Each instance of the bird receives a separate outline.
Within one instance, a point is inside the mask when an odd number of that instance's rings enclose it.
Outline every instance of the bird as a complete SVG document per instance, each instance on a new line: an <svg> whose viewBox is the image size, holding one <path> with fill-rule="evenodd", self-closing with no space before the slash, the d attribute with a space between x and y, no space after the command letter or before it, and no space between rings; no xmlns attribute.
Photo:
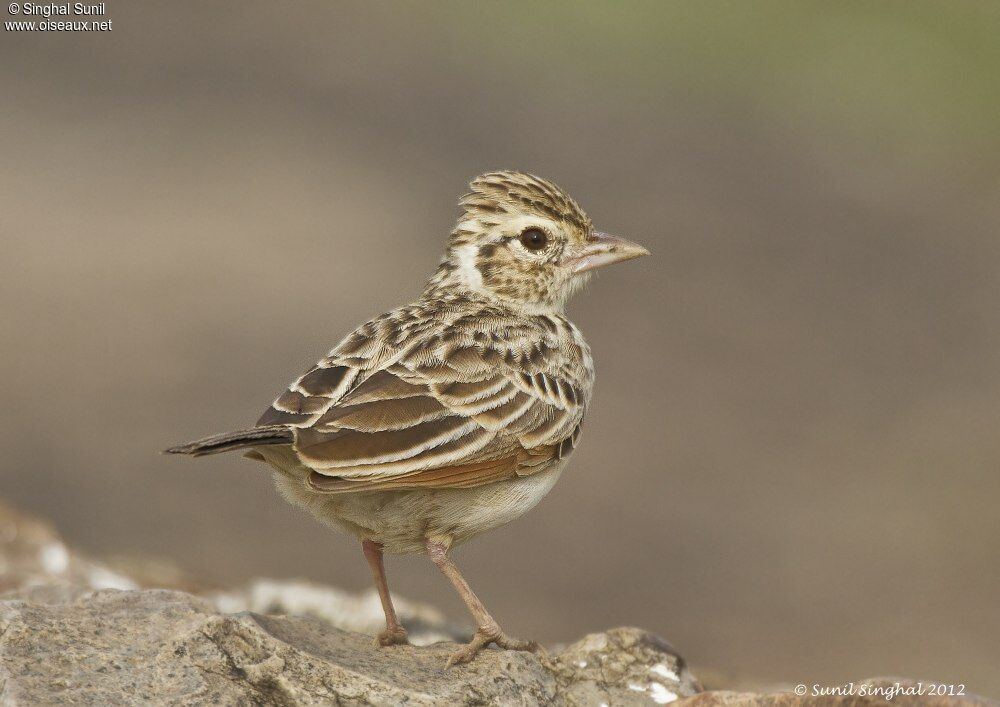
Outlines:
<svg viewBox="0 0 1000 707"><path fill-rule="evenodd" d="M594 269L650 254L642 245L598 230L574 199L550 181L521 171L492 171L474 178L459 202L459 214L442 259L418 299L374 318L354 330L280 394L251 428L214 435L166 449L165 453L198 456L234 451L270 467L281 495L325 524L359 539L385 613L385 628L375 637L378 647L409 643L394 609L384 569L383 554L426 554L464 601L477 626L471 641L449 657L447 666L469 662L487 645L522 651L538 651L537 643L509 637L469 586L449 552L481 533L506 524L532 509L554 486L577 447L596 376L591 351L583 335L564 313L567 302L588 282Z"/></svg>

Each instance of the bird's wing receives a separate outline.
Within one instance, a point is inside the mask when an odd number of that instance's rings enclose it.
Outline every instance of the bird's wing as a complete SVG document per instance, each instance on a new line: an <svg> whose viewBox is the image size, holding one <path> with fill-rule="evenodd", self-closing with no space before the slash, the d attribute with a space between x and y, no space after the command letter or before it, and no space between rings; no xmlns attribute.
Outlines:
<svg viewBox="0 0 1000 707"><path fill-rule="evenodd" d="M577 440L592 379L585 343L571 332L513 322L491 322L488 331L474 324L482 320L475 316L393 336L376 326L372 332L360 329L290 387L263 416L258 424L287 424L295 428L294 448L301 463L313 470L309 481L314 489L333 493L377 489L470 487L537 472L572 451Z"/></svg>

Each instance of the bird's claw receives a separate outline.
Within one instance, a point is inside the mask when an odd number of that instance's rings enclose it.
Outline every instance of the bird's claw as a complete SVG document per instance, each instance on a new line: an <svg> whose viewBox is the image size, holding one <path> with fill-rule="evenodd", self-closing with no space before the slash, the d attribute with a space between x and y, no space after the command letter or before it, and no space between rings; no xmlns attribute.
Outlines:
<svg viewBox="0 0 1000 707"><path fill-rule="evenodd" d="M384 647L396 645L410 645L407 632L404 628L400 626L388 627L377 634L375 641L376 647Z"/></svg>
<svg viewBox="0 0 1000 707"><path fill-rule="evenodd" d="M511 638L507 636L498 628L478 628L471 641L449 657L445 668L458 664L469 663L485 647L492 643L505 650L536 652L540 648L536 642Z"/></svg>

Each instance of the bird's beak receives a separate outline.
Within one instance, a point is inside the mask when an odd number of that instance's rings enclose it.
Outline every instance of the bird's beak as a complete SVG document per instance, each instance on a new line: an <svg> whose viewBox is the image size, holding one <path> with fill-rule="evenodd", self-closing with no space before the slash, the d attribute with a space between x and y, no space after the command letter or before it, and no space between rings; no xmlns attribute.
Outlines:
<svg viewBox="0 0 1000 707"><path fill-rule="evenodd" d="M587 242L570 249L563 263L574 273L580 273L600 267L650 254L648 250L642 246L626 239L601 232L594 231Z"/></svg>

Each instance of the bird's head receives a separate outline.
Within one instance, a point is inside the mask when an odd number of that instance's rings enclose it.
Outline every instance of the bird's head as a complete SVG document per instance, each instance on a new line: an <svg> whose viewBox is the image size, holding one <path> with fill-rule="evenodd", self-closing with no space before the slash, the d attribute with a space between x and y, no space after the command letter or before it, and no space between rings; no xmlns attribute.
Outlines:
<svg viewBox="0 0 1000 707"><path fill-rule="evenodd" d="M570 196L551 182L523 172L502 171L483 174L470 183L471 191L459 200L462 212L450 237L447 253L430 286L464 288L535 312L561 311L568 299L588 281L592 269L649 254L646 249L633 242L595 230L590 219Z"/></svg>

